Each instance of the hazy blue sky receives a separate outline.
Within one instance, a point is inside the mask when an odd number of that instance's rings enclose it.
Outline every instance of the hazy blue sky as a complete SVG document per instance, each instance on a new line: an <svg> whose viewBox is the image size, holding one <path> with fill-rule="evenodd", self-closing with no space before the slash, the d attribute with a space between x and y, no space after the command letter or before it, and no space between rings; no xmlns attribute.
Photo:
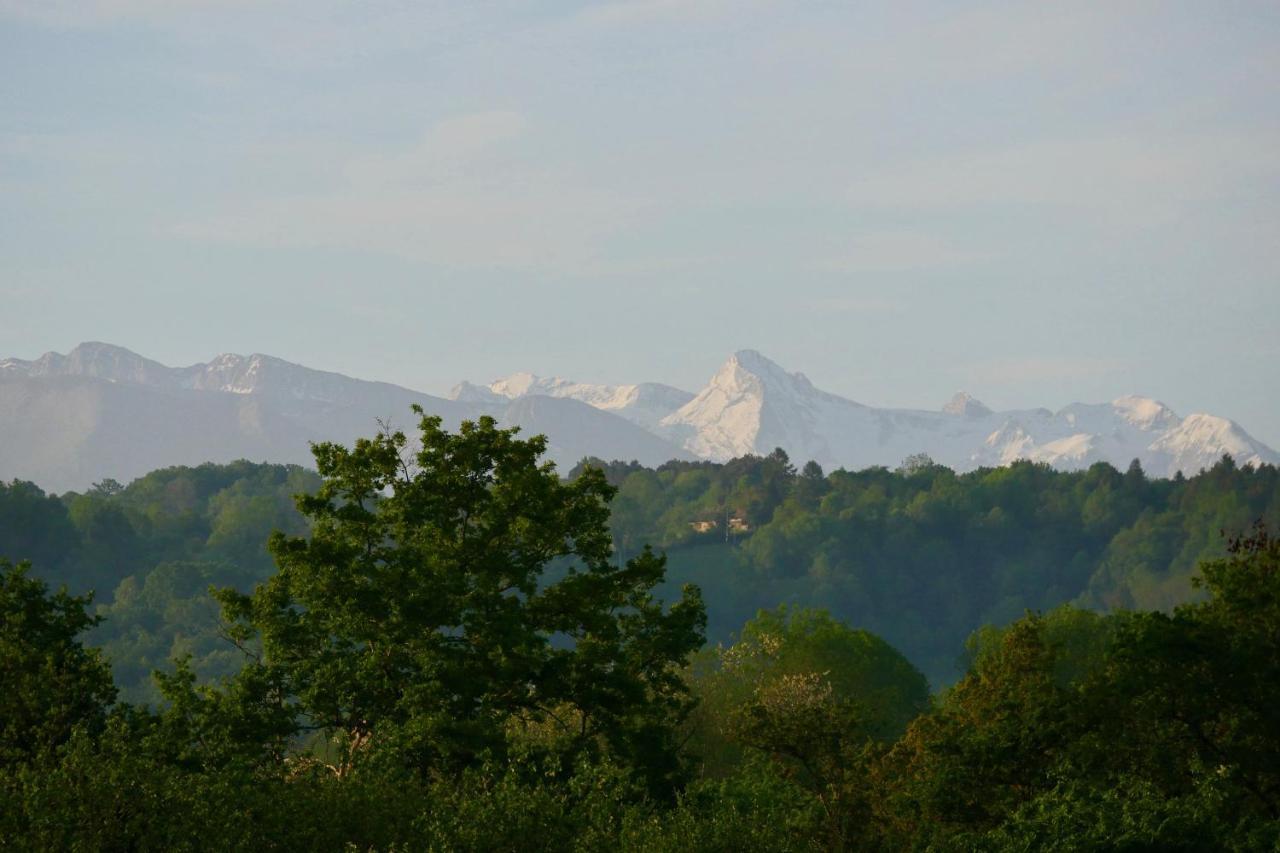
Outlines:
<svg viewBox="0 0 1280 853"><path fill-rule="evenodd" d="M458 379L486 380L520 369L597 381L660 380L695 389L733 349L755 347L827 389L870 404L934 407L962 387L996 408L1106 400L1131 391L1161 398L1182 414L1205 410L1231 417L1276 448L1280 436L1280 3L775 3L650 0L612 4L286 0L0 0L0 355L31 357L90 338L118 343L173 365L205 360L221 351L266 352L311 365L442 393Z"/></svg>

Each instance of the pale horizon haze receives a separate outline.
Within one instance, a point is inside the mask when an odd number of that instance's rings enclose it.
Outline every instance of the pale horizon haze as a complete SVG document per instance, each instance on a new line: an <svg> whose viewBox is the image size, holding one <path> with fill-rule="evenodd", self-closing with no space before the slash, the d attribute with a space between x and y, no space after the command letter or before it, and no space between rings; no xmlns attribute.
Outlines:
<svg viewBox="0 0 1280 853"><path fill-rule="evenodd" d="M326 0L0 0L0 357L32 358L88 340L110 341L172 366L205 361L222 352L263 352L310 366L443 395L460 379L483 382L520 370L593 382L663 381L695 392L733 350L753 348L829 391L870 405L935 409L960 388L998 410L1104 401L1132 393L1158 398L1178 412L1227 416L1276 449L1280 440L1280 6L1273 3L872 4L640 0L618 3L337 3Z"/></svg>

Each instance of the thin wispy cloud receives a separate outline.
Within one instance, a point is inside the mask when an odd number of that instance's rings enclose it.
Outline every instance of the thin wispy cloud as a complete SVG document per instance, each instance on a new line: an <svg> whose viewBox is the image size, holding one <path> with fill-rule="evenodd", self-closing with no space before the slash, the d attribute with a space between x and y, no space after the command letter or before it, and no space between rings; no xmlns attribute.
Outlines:
<svg viewBox="0 0 1280 853"><path fill-rule="evenodd" d="M223 211L174 224L171 232L186 239L264 247L341 247L396 255L447 267L519 269L579 274L589 272L603 263L598 241L622 225L629 215L628 200L579 183L574 175L528 161L517 149L528 129L525 118L515 112L491 111L452 117L435 123L414 144L357 155L335 165L329 175L315 175L315 190L309 193L232 199Z"/></svg>
<svg viewBox="0 0 1280 853"><path fill-rule="evenodd" d="M517 146L518 140L528 129L528 122L521 113L510 111L487 111L448 118L430 126L417 144L355 156L344 168L344 175L353 185L372 186L402 186L430 183L460 177L470 169L492 167L493 161L491 155L505 146L509 149Z"/></svg>

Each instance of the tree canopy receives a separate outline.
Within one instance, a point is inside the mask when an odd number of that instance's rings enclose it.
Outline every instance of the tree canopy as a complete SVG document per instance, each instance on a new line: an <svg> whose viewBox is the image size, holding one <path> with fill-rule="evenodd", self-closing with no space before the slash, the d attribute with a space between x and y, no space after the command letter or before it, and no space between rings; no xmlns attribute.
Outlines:
<svg viewBox="0 0 1280 853"><path fill-rule="evenodd" d="M116 698L109 668L98 650L83 647L79 637L97 621L88 613L89 597L73 597L63 590L50 594L45 583L30 576L29 563L14 564L0 557L0 687L0 769L52 752L69 738L76 727L99 727L105 716L105 708Z"/></svg>
<svg viewBox="0 0 1280 853"><path fill-rule="evenodd" d="M539 460L541 444L482 420L453 435L423 418L418 445L389 432L351 446L319 445L320 488L300 495L303 530L271 537L278 570L250 591L223 590L220 624L244 662L229 676L209 681L182 658L158 680L168 703L153 710L118 701L103 657L82 640L95 621L87 598L51 591L25 567L0 561L0 840L21 849L207 849L806 850L1015 849L1260 850L1280 845L1280 543L1261 525L1198 567L1195 599L1168 610L1093 611L1067 606L985 627L971 635L960 681L930 698L922 674L888 643L823 611L790 606L759 612L726 645L691 656L701 641L702 607L693 590L668 608L655 600L663 559L643 548L628 561L611 548L606 509L612 490L600 470L566 481ZM116 596L120 614L170 595L181 602L210 576L206 565L168 562Z"/></svg>
<svg viewBox="0 0 1280 853"><path fill-rule="evenodd" d="M269 548L280 570L249 595L229 588L218 593L233 638L253 656L238 678L272 686L259 700L279 704L297 731L319 731L343 751L335 769L345 773L366 749L392 743L399 758L424 771L450 771L509 751L513 727L553 725L567 754L600 750L660 776L678 771L673 732L690 705L680 669L703 642L704 610L696 588L689 587L668 610L651 593L663 577L664 559L646 549L620 566L613 558L607 520L612 489L598 471L564 482L542 457L545 438L524 439L484 417L451 434L421 409L416 446L401 432L386 432L348 447L323 443L313 448L322 485L316 493L299 497L299 509L312 522L309 536L272 535Z"/></svg>

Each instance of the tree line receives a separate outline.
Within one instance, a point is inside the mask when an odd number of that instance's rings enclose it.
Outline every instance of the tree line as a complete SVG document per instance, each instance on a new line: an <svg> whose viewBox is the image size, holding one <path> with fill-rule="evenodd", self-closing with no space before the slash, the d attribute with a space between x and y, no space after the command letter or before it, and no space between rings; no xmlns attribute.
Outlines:
<svg viewBox="0 0 1280 853"><path fill-rule="evenodd" d="M314 448L318 476L280 467L170 469L123 488L106 482L89 494L51 498L20 483L8 486L3 500L26 509L28 544L40 524L65 524L47 569L0 559L0 846L27 849L839 850L1109 848L1163 850L1272 849L1280 839L1280 544L1261 523L1191 570L1189 600L1164 610L1118 607L1107 613L1065 605L973 632L958 682L934 694L919 668L884 638L822 609L784 604L758 612L723 642L706 645L707 608L696 584L671 592L667 557L620 538L618 471L587 465L565 479L543 460L544 438L524 439L484 418L451 434L423 415L413 443L402 432ZM884 487L880 509L962 501L965 486L1034 500L1027 519L1065 494L1111 478L1102 470L1057 477L1034 466L959 478L922 463L897 472L795 473L779 454L738 462L752 494L778 492L759 505L740 505L744 541L715 544L753 567L750 542L805 501L819 524L863 485ZM143 598L152 579L157 603L165 586L210 582L213 630L235 661L213 675L197 672L194 654L175 644L172 665L154 673L161 702L141 704L123 699L109 663L113 609ZM96 609L89 593L51 588L41 574L92 586L88 519L112 517L121 551L160 560L141 582L116 562L98 570L118 581L111 603ZM1179 489L1217 488L1224 503L1275 473L1222 465L1196 479L1165 485L1128 472L1103 495L1172 494ZM232 561L233 529L269 523L268 568L239 564L246 575L219 575L213 554ZM297 488L295 508L274 520L278 494ZM696 554L711 544L687 541L670 552ZM178 496L183 513L151 512Z"/></svg>
<svg viewBox="0 0 1280 853"><path fill-rule="evenodd" d="M826 472L810 461L798 470L781 450L764 457L747 456L724 464L674 461L655 469L591 460L618 489L610 522L615 540L623 550L644 542L667 551L673 578L697 581L709 602L709 634L723 640L756 611L782 602L827 608L842 620L875 631L907 654L936 684L951 683L963 670L963 644L969 633L986 624L1007 624L1029 610L1047 610L1068 602L1089 609L1169 609L1198 595L1190 583L1199 562L1224 555L1228 533L1242 533L1260 518L1273 527L1280 523L1280 471L1272 465L1237 467L1229 456L1191 477L1149 478L1136 461L1122 471L1102 462L1080 471L1062 471L1026 461L959 474L920 455L898 467Z"/></svg>
<svg viewBox="0 0 1280 853"><path fill-rule="evenodd" d="M796 470L784 453L723 463L672 462L655 469L589 459L566 475L572 480L589 466L600 469L616 492L608 522L615 562L634 555L645 542L669 557L663 595L674 595L687 581L700 585L708 608L708 635L713 642L728 642L749 617L782 603L827 609L836 617L884 636L939 686L952 683L965 670L965 638L985 624L1005 625L1025 612L1071 603L1087 609L1169 609L1198 595L1190 583L1199 562L1224 555L1228 533L1240 533L1257 520L1280 525L1280 479L1274 466L1238 467L1228 458L1192 477L1148 478L1135 463L1122 473L1104 462L1074 473L1025 462L960 475L917 456L896 469L824 472L812 462ZM300 536L311 523L294 505L293 495L319 490L321 479L298 466L239 463L160 469L125 486L107 480L84 492L50 496L29 482L0 483L0 555L31 560L40 578L75 592L95 591L94 610L107 618L89 636L106 650L125 699L154 702L161 698L149 674L179 654L191 654L193 669L204 678L226 675L238 667L238 656L218 634L218 609L206 590L212 585L248 590L275 570L265 542L273 529Z"/></svg>

